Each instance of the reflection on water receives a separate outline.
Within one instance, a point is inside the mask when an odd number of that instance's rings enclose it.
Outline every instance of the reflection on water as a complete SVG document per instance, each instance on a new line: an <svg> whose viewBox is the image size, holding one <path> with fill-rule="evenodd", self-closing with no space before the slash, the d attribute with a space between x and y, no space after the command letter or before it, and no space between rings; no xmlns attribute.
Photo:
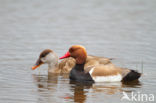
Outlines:
<svg viewBox="0 0 156 103"><path fill-rule="evenodd" d="M67 81L69 80L64 80L68 78L68 74L64 74L60 75L56 74L46 75L34 75L36 74L32 75L34 80L35 85L38 87L38 92L40 96L38 101L45 102L47 102L41 99L42 96L48 93L49 94L56 94L57 91L56 88L58 84L58 78L62 78L61 81L61 88L68 89L73 94L67 94L60 97L61 98L68 102L73 101L77 103L84 103L86 100L88 95L89 95L93 96L90 98L96 98L94 94L95 93L103 93L107 95L112 95L117 93L128 92L128 93L132 92L132 90L126 91L128 90L124 90L124 88L141 88L141 83L138 81L128 83L124 84L120 82L106 83L82 83L70 81L72 82ZM56 102L52 99L49 99L52 97L48 96L48 102ZM67 86L66 85L70 87L68 88L63 88ZM61 92L64 94L63 91L58 91ZM70 83L68 85L67 82L69 82ZM92 101L87 101L90 102Z"/></svg>
<svg viewBox="0 0 156 103"><path fill-rule="evenodd" d="M73 92L73 95L69 98L72 98L74 102L80 103L84 103L85 99L86 101L87 95L86 93L88 93L88 89L90 89L92 85L93 84L85 84L87 85L79 83L70 82L71 86L70 84L71 89L70 87L71 92Z"/></svg>

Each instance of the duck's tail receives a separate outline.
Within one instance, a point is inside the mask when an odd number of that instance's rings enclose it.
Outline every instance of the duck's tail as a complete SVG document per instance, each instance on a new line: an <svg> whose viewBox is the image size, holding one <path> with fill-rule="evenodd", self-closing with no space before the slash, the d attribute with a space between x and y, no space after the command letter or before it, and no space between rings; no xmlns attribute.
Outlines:
<svg viewBox="0 0 156 103"><path fill-rule="evenodd" d="M141 73L138 72L134 70L130 70L130 71L122 80L123 82L127 82L137 80L141 77Z"/></svg>

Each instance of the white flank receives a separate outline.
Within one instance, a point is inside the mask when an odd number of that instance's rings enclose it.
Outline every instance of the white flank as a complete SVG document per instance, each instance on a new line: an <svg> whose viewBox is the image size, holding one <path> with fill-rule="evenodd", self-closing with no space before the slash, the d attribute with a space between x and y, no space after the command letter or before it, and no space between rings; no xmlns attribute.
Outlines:
<svg viewBox="0 0 156 103"><path fill-rule="evenodd" d="M100 76L92 77L95 82L117 82L122 80L122 76L119 74L111 76Z"/></svg>
<svg viewBox="0 0 156 103"><path fill-rule="evenodd" d="M92 73L95 67L92 67L92 68L89 72L90 75L92 75Z"/></svg>
<svg viewBox="0 0 156 103"><path fill-rule="evenodd" d="M118 82L122 80L122 76L120 74L108 76L94 76L93 78L92 74L95 68L94 66L89 72L92 78L95 82Z"/></svg>

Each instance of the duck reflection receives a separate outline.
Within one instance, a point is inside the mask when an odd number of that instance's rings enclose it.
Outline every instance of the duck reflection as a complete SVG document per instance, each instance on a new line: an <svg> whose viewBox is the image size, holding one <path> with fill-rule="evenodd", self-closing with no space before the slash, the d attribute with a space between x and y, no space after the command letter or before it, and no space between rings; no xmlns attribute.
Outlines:
<svg viewBox="0 0 156 103"><path fill-rule="evenodd" d="M58 74L50 74L50 73L47 75L39 75L33 74L32 76L34 80L35 85L40 89L38 90L42 90L46 89L47 91L47 89L52 91L55 90L57 89L55 89L58 85L59 80L61 79L61 81L65 81L62 79L66 79L65 80L69 77L68 76L67 74L60 74L62 75Z"/></svg>
<svg viewBox="0 0 156 103"><path fill-rule="evenodd" d="M39 75L33 74L32 76L34 80L34 83L39 87L37 88L42 88L47 89L52 86L55 86L55 84L57 84L58 79L57 81L58 78L58 74L48 75ZM52 83L53 85L51 85Z"/></svg>
<svg viewBox="0 0 156 103"><path fill-rule="evenodd" d="M121 92L126 91L124 92L128 91L124 89L129 87L134 88L140 88L141 87L141 83L138 81L132 81L134 82L125 83L119 82L115 82L101 83L96 83L92 86L93 90L93 92L105 92L105 94L112 95L118 92ZM129 90L130 93L132 90Z"/></svg>
<svg viewBox="0 0 156 103"><path fill-rule="evenodd" d="M124 90L124 88L130 87L137 88L141 87L141 83L139 81L135 81L130 83L114 82L102 83L82 83L70 81L70 89L72 93L73 91L73 96L67 98L73 99L74 102L79 103L83 103L85 102L87 98L87 94L90 94L88 95L92 94L101 92L106 94L107 95L112 95L118 92L130 92L133 90Z"/></svg>
<svg viewBox="0 0 156 103"><path fill-rule="evenodd" d="M138 81L126 83L117 82L107 83L93 83L95 84L89 83L82 83L71 81L69 83L68 75L64 74L66 75L51 74L47 75L35 75L35 74L31 76L33 76L35 85L38 87L38 91L40 95L40 98L47 98L47 100L45 101L44 99L44 102L53 103L51 102L55 102L56 99L52 98L54 94L56 98L56 95L57 95L57 100L59 100L60 98L64 100L62 101L66 101L70 102L72 101L78 103L84 103L87 99L88 97L86 96L94 96L95 93L104 93L107 95L112 95L119 92L130 92L133 90L131 89L126 89L129 88L139 88L141 87L141 83ZM43 94L41 93L45 93L46 92L50 93L45 95ZM60 89L60 88L65 88L62 92ZM56 94L57 93L61 93L60 94ZM38 100L41 101L41 99Z"/></svg>
<svg viewBox="0 0 156 103"><path fill-rule="evenodd" d="M70 89L72 93L73 91L73 94L72 98L74 102L79 103L84 103L87 97L87 95L85 94L87 94L89 89L92 87L93 83L81 83L73 81L70 81Z"/></svg>
<svg viewBox="0 0 156 103"><path fill-rule="evenodd" d="M56 101L60 101L60 98L64 97L62 96L65 89L61 91L61 89L64 89L61 87L68 86L66 85L63 86L62 84L69 84L67 79L65 78L68 78L68 75L64 74L60 75L61 74L55 74L41 75L34 74L32 75L34 82L34 83L37 87L38 101L38 102L49 103L55 103Z"/></svg>

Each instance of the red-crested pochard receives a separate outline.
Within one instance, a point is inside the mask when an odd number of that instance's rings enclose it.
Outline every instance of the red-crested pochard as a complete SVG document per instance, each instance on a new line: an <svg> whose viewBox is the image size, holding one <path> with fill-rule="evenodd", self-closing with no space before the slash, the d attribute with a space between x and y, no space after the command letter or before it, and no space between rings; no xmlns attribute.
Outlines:
<svg viewBox="0 0 156 103"><path fill-rule="evenodd" d="M70 76L69 74L70 80L72 80L82 82L89 82L87 81L96 82L113 82L118 81L127 82L131 81L138 80L141 75L142 74L137 72L137 71L129 69L117 67L111 63L110 63L106 65L97 65L90 67L85 68L84 66L86 62L87 57L87 53L85 48L83 46L79 45L73 45L66 54L62 57L60 59L71 57L72 57L76 60L76 64L72 69L70 72Z"/></svg>
<svg viewBox="0 0 156 103"><path fill-rule="evenodd" d="M74 66L75 64L75 59L71 57L69 58L67 58L63 60L59 63L58 61L59 59L56 53L53 51L49 49L45 49L45 50L41 52L39 57L36 63L32 68L32 70L34 70L42 64L48 64L48 72L51 73L69 73ZM110 61L111 59L106 58L102 58L94 56L87 56L87 58L86 62L85 67L98 65L101 64L106 65L104 64L109 64L112 62Z"/></svg>

